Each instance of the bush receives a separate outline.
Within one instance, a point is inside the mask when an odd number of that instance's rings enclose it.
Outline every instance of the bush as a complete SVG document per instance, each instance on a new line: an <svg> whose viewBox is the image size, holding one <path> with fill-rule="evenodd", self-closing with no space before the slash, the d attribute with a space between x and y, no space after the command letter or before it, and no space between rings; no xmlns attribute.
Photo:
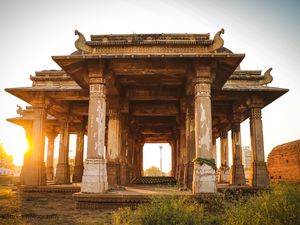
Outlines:
<svg viewBox="0 0 300 225"><path fill-rule="evenodd" d="M181 225L196 225L200 223L203 218L204 209L201 205L188 199L189 198L174 196L156 196L151 199L150 203L142 204L138 206L136 210L133 210L129 208L124 208L119 210L113 214L113 224L116 225Z"/></svg>
<svg viewBox="0 0 300 225"><path fill-rule="evenodd" d="M300 185L277 185L269 192L265 192L251 198L246 202L240 200L236 207L233 207L227 210L226 215L226 225L281 225L279 224L290 225L299 224L300 218Z"/></svg>

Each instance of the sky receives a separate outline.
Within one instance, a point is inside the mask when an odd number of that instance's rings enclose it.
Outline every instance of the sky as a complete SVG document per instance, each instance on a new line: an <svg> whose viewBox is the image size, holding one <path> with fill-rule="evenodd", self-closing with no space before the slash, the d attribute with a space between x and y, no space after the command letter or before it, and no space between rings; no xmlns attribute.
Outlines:
<svg viewBox="0 0 300 225"><path fill-rule="evenodd" d="M241 64L241 69L258 70L266 71L269 67L274 67L272 73L274 80L269 86L281 87L291 89L288 93L263 109L263 119L265 150L265 156L278 144L300 139L300 79L298 66L300 57L300 13L300 1L258 0L249 1L185 0L134 0L118 1L114 0L106 1L98 0L72 1L54 0L50 1L36 0L0 0L0 66L0 140L4 145L8 152L14 155L16 164L22 164L23 153L26 149L24 129L6 121L7 118L16 116L17 103L23 107L27 104L5 92L3 88L31 86L29 76L36 71L47 69L60 69L51 58L52 55L66 55L75 51L74 42L78 38L73 35L76 28L89 39L89 34L156 33L211 33L211 37L223 27L226 33L222 36L225 42L224 46L236 53L246 53L246 57ZM249 121L245 121L242 125L242 139L243 145L250 145ZM72 137L71 142L71 149L76 147Z"/></svg>

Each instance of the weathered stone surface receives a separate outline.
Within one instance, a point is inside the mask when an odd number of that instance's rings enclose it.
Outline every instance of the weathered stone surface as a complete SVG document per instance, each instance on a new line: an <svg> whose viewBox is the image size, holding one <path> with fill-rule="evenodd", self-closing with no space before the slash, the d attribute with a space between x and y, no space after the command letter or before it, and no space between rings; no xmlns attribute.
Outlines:
<svg viewBox="0 0 300 225"><path fill-rule="evenodd" d="M264 155L264 148L263 131L262 122L261 107L262 107L261 103L261 99L257 98L253 98L250 111L251 112L250 119L251 146L252 150L252 161L250 170L250 174L249 183L251 187L260 188L267 188L269 185L269 177L265 160Z"/></svg>
<svg viewBox="0 0 300 225"><path fill-rule="evenodd" d="M107 167L106 163L104 159L86 159L85 163L84 164L84 172L82 180L81 192L84 193L101 193L105 192L108 188L107 173Z"/></svg>
<svg viewBox="0 0 300 225"><path fill-rule="evenodd" d="M300 182L300 140L299 140L287 143L274 147L268 156L268 167L269 175L271 180L280 181L295 181Z"/></svg>
<svg viewBox="0 0 300 225"><path fill-rule="evenodd" d="M230 179L230 167L225 166L221 166L223 167L220 167L218 174L218 182L221 183L229 183Z"/></svg>
<svg viewBox="0 0 300 225"><path fill-rule="evenodd" d="M217 191L216 175L216 171L210 166L205 164L201 165L197 163L195 163L194 166L194 173L193 188L193 192L194 194L203 193L216 193Z"/></svg>

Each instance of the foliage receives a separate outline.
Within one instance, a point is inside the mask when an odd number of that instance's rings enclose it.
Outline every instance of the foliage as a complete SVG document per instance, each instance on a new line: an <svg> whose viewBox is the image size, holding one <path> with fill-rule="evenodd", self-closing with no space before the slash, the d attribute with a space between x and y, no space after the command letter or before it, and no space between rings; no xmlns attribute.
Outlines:
<svg viewBox="0 0 300 225"><path fill-rule="evenodd" d="M113 224L116 225L133 225L131 224L140 225L195 225L200 224L202 218L204 213L203 207L199 204L185 197L173 196L156 196L151 199L150 203L143 204L139 205L137 209L133 210L129 208L122 208L113 214Z"/></svg>
<svg viewBox="0 0 300 225"><path fill-rule="evenodd" d="M215 170L217 170L215 161L212 157L212 159L208 159L199 157L197 158L196 158L192 161L195 163L199 163L201 165L205 164L210 166Z"/></svg>
<svg viewBox="0 0 300 225"><path fill-rule="evenodd" d="M149 168L144 171L144 176L166 176L166 173L162 172L162 174L160 173L160 169L154 166L153 166Z"/></svg>
<svg viewBox="0 0 300 225"><path fill-rule="evenodd" d="M0 143L0 167L4 168L11 169L14 167L13 160L13 156L8 154L5 150L5 149L2 143Z"/></svg>
<svg viewBox="0 0 300 225"><path fill-rule="evenodd" d="M300 218L300 185L290 185L284 184L286 185L278 185L273 188L270 192L266 192L262 193L257 196L251 197L247 202L239 201L236 207L233 207L227 210L226 215L226 225L278 225L282 224L289 225L299 224Z"/></svg>

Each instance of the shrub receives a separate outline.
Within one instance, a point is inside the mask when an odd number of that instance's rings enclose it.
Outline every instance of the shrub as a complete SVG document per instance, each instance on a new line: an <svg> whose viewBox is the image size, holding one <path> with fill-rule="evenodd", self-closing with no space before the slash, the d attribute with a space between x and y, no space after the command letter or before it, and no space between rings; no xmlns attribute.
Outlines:
<svg viewBox="0 0 300 225"><path fill-rule="evenodd" d="M119 210L113 214L113 224L116 225L181 225L195 225L200 224L203 217L203 207L199 204L187 198L175 196L156 196L151 199L149 203L139 205L135 211L129 208L124 208Z"/></svg>
<svg viewBox="0 0 300 225"><path fill-rule="evenodd" d="M299 224L300 218L300 189L299 185L277 185L269 192L265 192L251 198L246 202L240 200L236 207L233 207L227 210L226 215L226 225L281 225L279 224L290 225Z"/></svg>

